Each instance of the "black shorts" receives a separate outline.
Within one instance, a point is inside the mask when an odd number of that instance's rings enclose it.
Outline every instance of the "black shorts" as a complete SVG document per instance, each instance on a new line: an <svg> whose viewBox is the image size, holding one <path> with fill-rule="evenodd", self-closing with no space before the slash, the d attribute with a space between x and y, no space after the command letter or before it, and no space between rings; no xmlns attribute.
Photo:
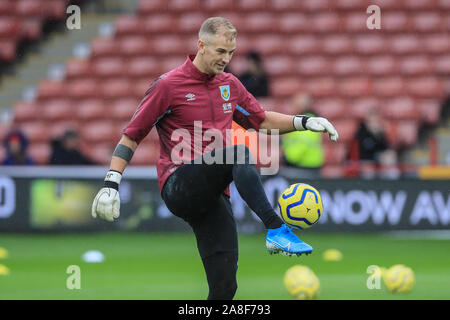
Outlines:
<svg viewBox="0 0 450 320"><path fill-rule="evenodd" d="M230 200L228 196L224 194L224 190L232 181L232 165L222 164L184 164L175 171L167 180L162 190L161 195L169 210L175 215L185 220L192 228L196 237L198 249L202 260L217 253L234 251L237 259L238 243L236 224L233 215Z"/></svg>

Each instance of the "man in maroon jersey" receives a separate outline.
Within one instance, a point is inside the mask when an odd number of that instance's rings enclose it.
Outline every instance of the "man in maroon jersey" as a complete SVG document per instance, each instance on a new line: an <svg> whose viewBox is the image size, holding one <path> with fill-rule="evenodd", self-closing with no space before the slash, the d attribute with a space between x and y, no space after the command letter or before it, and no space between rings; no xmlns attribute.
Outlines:
<svg viewBox="0 0 450 320"><path fill-rule="evenodd" d="M299 239L282 221L269 203L249 149L245 145L231 146L227 142L226 130L231 128L233 120L245 128L262 129L267 130L269 134L284 133L300 130L327 132L333 142L338 139L338 134L332 125L324 118L287 115L264 110L234 75L222 72L229 63L236 48L236 29L226 18L214 17L206 20L199 31L198 50L196 56L189 56L183 65L161 76L151 85L123 134L113 154L110 166L102 188L97 195L92 206L92 215L110 221L119 217L120 200L118 190L122 174L138 145L155 125L158 132L160 143L160 157L157 163L158 180L162 198L172 213L186 221L193 229L209 285L209 299L232 299L237 288L236 277L238 257L237 231L229 199L228 186L233 180L240 195L267 227L266 246L270 253L282 252L287 255L310 254L313 248ZM205 136L212 134L220 147L211 148L209 139L195 139L199 134Z"/></svg>

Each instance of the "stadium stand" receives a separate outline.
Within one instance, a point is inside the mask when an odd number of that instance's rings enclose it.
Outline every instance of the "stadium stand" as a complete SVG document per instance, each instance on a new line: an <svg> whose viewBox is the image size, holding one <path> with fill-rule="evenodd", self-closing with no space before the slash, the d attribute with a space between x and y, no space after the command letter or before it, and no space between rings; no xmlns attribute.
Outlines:
<svg viewBox="0 0 450 320"><path fill-rule="evenodd" d="M382 30L369 30L366 26L366 1L354 0L339 1L323 0L221 0L141 0L136 14L119 16L115 24L115 34L111 37L100 37L91 42L91 56L86 60L74 58L67 62L65 79L61 82L42 81L36 102L19 102L15 109L15 122L31 129L27 130L32 142L43 142L45 134L38 129L40 124L51 126L57 121L73 120L80 129L83 138L91 144L92 156L106 165L110 158L102 155L95 146L101 146L101 150L111 149L111 138L115 137L132 114L152 79L184 62L187 53L195 53L196 33L201 23L207 16L218 15L228 17L238 28L238 50L230 66L233 72L239 73L245 53L251 48L262 53L271 82L271 97L260 102L269 109L292 113L286 101L294 94L304 90L313 96L317 113L333 120L341 139L337 145L325 144L326 162L324 173L333 176L338 174L359 120L372 105L379 105L386 120L389 139L396 148L410 147L416 143L419 126L423 123L433 125L439 121L440 101L445 95L446 77L450 72L448 25L450 19L449 2L444 0L426 1L372 1L383 6ZM42 10L42 4L48 5L52 1L41 0L28 7L29 0L12 1L9 7L3 1L0 7L0 37L17 40L25 36L26 22L33 18L58 17L58 9ZM154 151L156 137L154 133L144 148L138 149L134 164L154 164L157 158ZM11 11L28 18L21 23L7 23ZM14 55L3 40L0 56L13 59ZM68 1L60 1L60 6Z"/></svg>
<svg viewBox="0 0 450 320"><path fill-rule="evenodd" d="M0 61L5 62L12 62L17 56L17 49L21 42L29 40L38 40L42 35L42 30L45 22L52 21L62 21L66 16L66 8L73 1L67 0L2 0L0 3Z"/></svg>

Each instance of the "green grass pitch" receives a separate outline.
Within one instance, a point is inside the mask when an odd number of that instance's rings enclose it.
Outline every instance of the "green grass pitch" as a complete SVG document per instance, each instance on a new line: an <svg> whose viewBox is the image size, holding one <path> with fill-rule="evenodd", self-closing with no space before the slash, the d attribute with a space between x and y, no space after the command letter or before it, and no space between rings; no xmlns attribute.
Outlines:
<svg viewBox="0 0 450 320"><path fill-rule="evenodd" d="M89 234L0 234L0 245L9 251L8 259L0 259L0 263L10 268L10 275L0 275L0 299L168 299L172 300L203 299L207 296L207 284L203 269L196 247L195 239L192 234L110 233L93 233ZM235 299L291 299L283 285L283 274L291 265L300 264L309 266L319 277L321 284L319 299L450 299L450 240L399 239L379 234L331 234L306 231L302 236L303 240L311 244L315 249L311 256L291 257L267 254L264 234L250 235L241 235L239 239L239 250L238 289ZM383 284L380 290L370 290L365 286L368 276L366 272L368 265L390 266L399 263L410 266L416 274L416 285L411 293L404 295L393 295L386 290ZM66 268L71 265L78 265L81 270L81 290L66 289ZM88 250L101 250L107 259L102 263L96 264L82 262L81 255ZM339 249L343 254L343 260L338 262L327 262L322 259L322 253L329 248Z"/></svg>

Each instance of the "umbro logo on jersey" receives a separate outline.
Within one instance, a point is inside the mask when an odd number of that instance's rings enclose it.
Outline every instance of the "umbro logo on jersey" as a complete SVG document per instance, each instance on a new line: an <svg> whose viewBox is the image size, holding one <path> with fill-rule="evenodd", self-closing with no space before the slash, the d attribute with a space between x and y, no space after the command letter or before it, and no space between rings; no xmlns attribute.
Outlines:
<svg viewBox="0 0 450 320"><path fill-rule="evenodd" d="M191 93L188 93L185 97L188 99L185 101L192 101L196 100L195 98L195 94Z"/></svg>

